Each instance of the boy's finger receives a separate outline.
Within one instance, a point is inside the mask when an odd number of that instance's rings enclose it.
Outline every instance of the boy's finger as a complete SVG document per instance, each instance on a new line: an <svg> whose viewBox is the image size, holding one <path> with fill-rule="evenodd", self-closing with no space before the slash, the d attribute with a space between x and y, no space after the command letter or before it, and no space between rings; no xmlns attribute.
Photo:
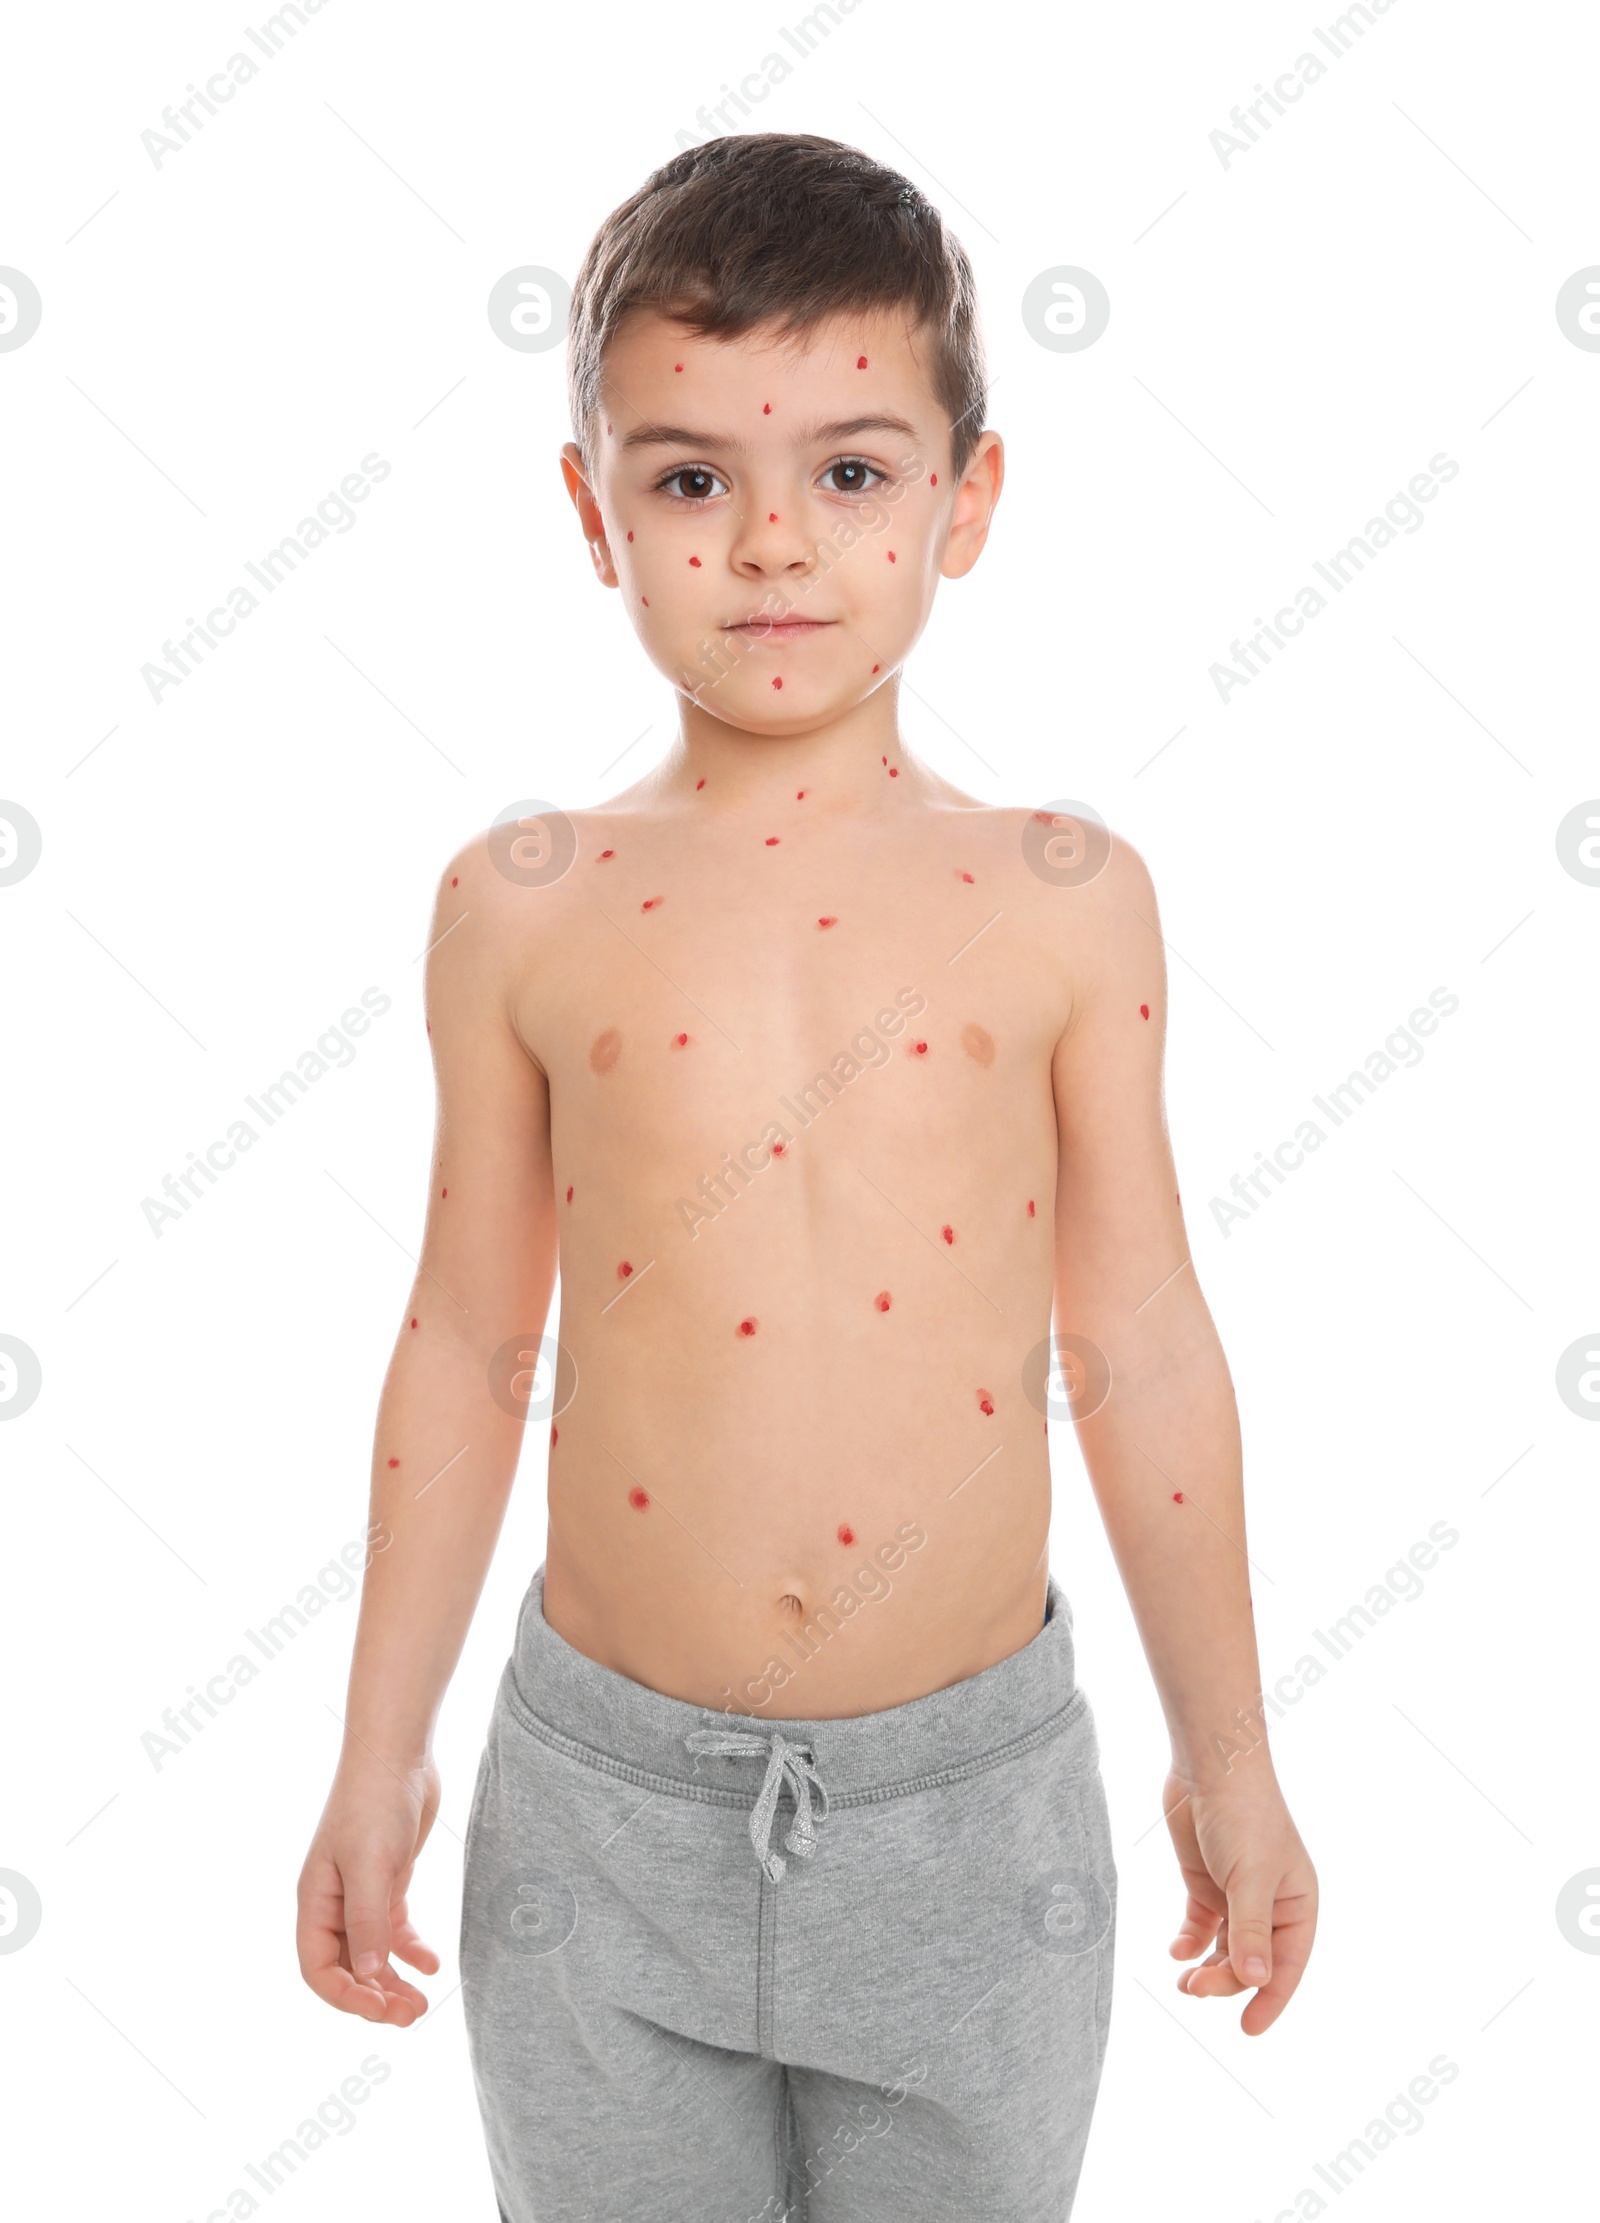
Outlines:
<svg viewBox="0 0 1600 2223"><path fill-rule="evenodd" d="M1246 1876L1230 1889L1227 1924L1229 1960L1240 1985L1250 1987L1263 1986L1270 1981L1272 1965L1273 1906L1277 1878L1269 1874L1261 1873Z"/></svg>
<svg viewBox="0 0 1600 2223"><path fill-rule="evenodd" d="M391 1878L387 1872L375 1867L355 1870L344 1875L344 1925L351 1969L359 1982L375 1983L379 1972L387 1965L391 1946L390 1899Z"/></svg>

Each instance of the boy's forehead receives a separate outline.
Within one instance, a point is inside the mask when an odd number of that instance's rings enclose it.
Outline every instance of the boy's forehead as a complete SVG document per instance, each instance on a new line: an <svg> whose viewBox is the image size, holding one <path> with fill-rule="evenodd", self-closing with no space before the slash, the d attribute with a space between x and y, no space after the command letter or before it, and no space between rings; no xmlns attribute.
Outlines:
<svg viewBox="0 0 1600 2223"><path fill-rule="evenodd" d="M759 326L731 338L700 335L654 309L632 311L607 347L602 378L603 406L621 435L645 423L694 424L705 431L744 436L758 417L763 432L793 431L804 420L870 415L888 409L927 432L938 419L938 405L929 380L930 349L919 341L906 312L880 310L835 315L803 332L784 335L777 324Z"/></svg>

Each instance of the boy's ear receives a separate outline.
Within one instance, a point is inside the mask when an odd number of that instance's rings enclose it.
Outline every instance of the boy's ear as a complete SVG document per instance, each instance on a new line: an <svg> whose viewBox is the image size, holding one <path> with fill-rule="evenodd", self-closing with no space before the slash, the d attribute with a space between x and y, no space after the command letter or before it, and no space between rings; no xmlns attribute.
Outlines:
<svg viewBox="0 0 1600 2223"><path fill-rule="evenodd" d="M984 547L1004 479L1004 450L1000 434L987 429L980 437L956 493L940 574L950 579L964 576L975 564Z"/></svg>
<svg viewBox="0 0 1600 2223"><path fill-rule="evenodd" d="M616 587L619 581L612 561L603 517L587 478L582 453L575 442L567 442L561 450L561 469L568 492L577 510L584 538L588 545L597 576L604 585Z"/></svg>

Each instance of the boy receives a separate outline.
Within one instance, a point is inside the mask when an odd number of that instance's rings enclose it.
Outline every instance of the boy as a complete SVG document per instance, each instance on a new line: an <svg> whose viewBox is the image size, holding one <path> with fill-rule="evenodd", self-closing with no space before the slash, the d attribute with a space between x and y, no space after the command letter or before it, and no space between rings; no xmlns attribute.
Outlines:
<svg viewBox="0 0 1600 2223"><path fill-rule="evenodd" d="M1053 2223L1069 2214L1106 2047L1115 1875L1090 1713L1075 1682L1069 1612L1047 1569L1047 1412L1071 1413L1168 1717L1174 1755L1163 1801L1189 1897L1175 1953L1192 1997L1252 1992L1242 2027L1265 2031L1297 1985L1315 1926L1315 1877L1254 1732L1258 1700L1232 1385L1189 1259L1162 1109L1163 951L1143 864L1088 817L982 807L910 758L897 735L897 678L944 578L976 564L1001 487L968 259L915 188L851 149L806 135L717 140L668 163L600 229L576 282L569 341L574 432L562 465L594 567L679 698L680 734L664 765L599 810L538 815L467 845L442 877L426 995L441 1108L423 1255L379 1408L371 1509L392 1539L367 1572L343 1758L300 1884L304 1975L334 2007L404 2026L427 2004L389 1959L436 1971L404 1897L441 1797L430 1740L507 1504L559 1254L563 1288L550 1436L548 1554L525 1599L469 1818L461 1948L467 2025L503 2223L571 2223L647 2214L670 2223Z"/></svg>

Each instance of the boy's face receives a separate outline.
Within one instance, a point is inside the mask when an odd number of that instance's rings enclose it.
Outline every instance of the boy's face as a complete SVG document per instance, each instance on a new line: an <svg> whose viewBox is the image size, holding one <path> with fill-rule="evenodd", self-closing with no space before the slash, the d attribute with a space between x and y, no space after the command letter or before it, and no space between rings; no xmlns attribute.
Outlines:
<svg viewBox="0 0 1600 2223"><path fill-rule="evenodd" d="M715 718L751 732L797 733L833 721L885 683L927 622L938 577L964 574L981 550L1003 471L998 435L984 433L958 488L951 480L951 426L928 385L926 358L901 316L843 317L783 346L759 330L734 340L701 338L655 312L635 312L608 349L602 403L593 432L593 478L587 481L576 444L563 449L564 471L602 580L621 589L634 627L657 668Z"/></svg>

